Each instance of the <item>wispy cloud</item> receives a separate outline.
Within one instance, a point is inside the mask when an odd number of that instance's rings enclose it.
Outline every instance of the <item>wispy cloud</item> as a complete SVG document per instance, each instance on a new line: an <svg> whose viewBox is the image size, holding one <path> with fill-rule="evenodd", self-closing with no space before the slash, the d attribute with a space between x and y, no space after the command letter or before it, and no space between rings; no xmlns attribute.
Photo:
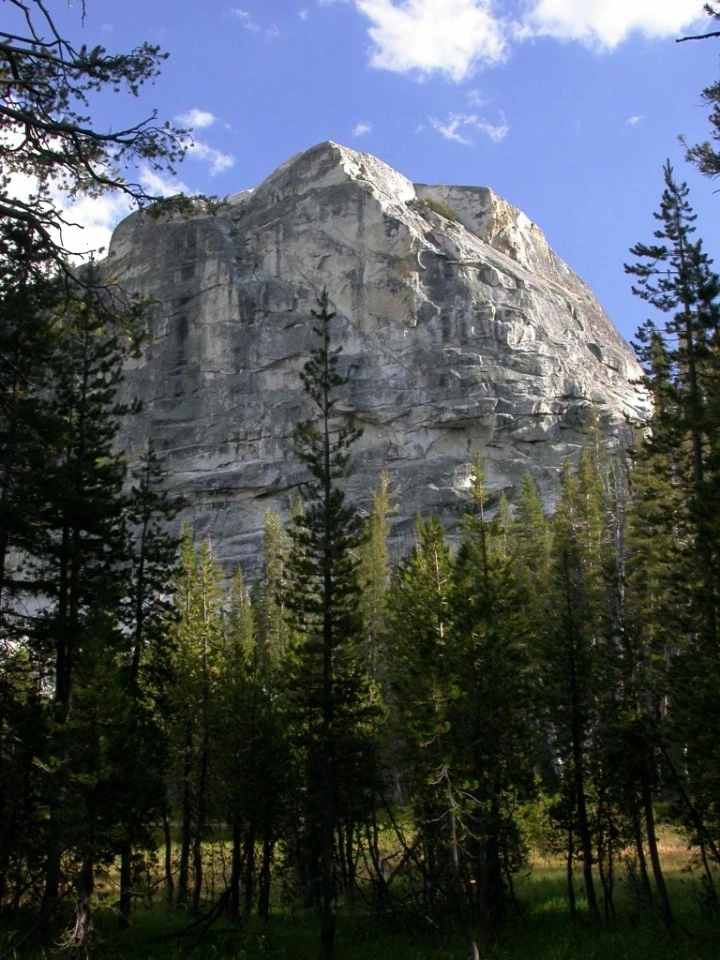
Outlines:
<svg viewBox="0 0 720 960"><path fill-rule="evenodd" d="M192 108L186 112L176 115L175 119L185 127L193 129L202 129L210 126L216 121L216 117L210 112L201 110L197 108Z"/></svg>
<svg viewBox="0 0 720 960"><path fill-rule="evenodd" d="M626 126L635 126L643 121L644 117L640 115L634 115L627 118L625 122Z"/></svg>
<svg viewBox="0 0 720 960"><path fill-rule="evenodd" d="M140 172L140 180L143 187L148 193L160 197L168 197L180 194L192 195L198 192L192 190L185 182L176 177L170 176L145 168Z"/></svg>
<svg viewBox="0 0 720 960"><path fill-rule="evenodd" d="M450 113L445 122L433 117L429 118L432 127L446 139L467 146L473 146L473 140L466 135L465 131L476 130L486 135L494 142L500 142L508 133L509 127L503 113L501 123L493 124L479 117L475 114Z"/></svg>
<svg viewBox="0 0 720 960"><path fill-rule="evenodd" d="M253 33L263 33L267 39L274 39L280 35L280 29L275 23L265 27L255 19L251 13L243 8L233 7L228 11L226 15L239 20L243 27L247 30Z"/></svg>
<svg viewBox="0 0 720 960"><path fill-rule="evenodd" d="M367 122L358 122L353 129L352 134L355 137L360 137L371 133L373 128L371 123Z"/></svg>
<svg viewBox="0 0 720 960"><path fill-rule="evenodd" d="M261 28L259 24L254 19L249 12L241 8L234 7L229 11L229 15L239 20L244 27L252 32L259 32Z"/></svg>
<svg viewBox="0 0 720 960"><path fill-rule="evenodd" d="M468 102L471 106L482 107L487 105L488 101L481 93L478 89L472 89L467 92L467 98Z"/></svg>
<svg viewBox="0 0 720 960"><path fill-rule="evenodd" d="M309 13L308 8L303 8L298 11L298 16L300 20L304 21L308 19Z"/></svg>
<svg viewBox="0 0 720 960"><path fill-rule="evenodd" d="M233 166L235 162L234 156L225 153L212 147L203 141L195 140L188 145L186 156L190 159L195 159L205 161L209 164L209 171L212 176L216 175Z"/></svg>

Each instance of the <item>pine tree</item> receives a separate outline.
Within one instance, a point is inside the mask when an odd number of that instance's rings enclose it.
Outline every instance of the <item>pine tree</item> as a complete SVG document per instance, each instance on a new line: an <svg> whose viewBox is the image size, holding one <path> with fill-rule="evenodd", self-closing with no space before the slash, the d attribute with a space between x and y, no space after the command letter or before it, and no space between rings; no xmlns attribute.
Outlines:
<svg viewBox="0 0 720 960"><path fill-rule="evenodd" d="M693 240L695 216L689 204L687 184L676 184L669 161L664 168L665 188L656 218L662 225L654 233L660 243L635 245L631 251L638 261L625 269L638 280L632 291L662 313L669 315L661 329L648 320L638 332L640 358L645 367L645 382L657 403L647 447L659 454L670 455L675 481L683 487L691 544L692 561L703 578L702 609L695 610L702 623L695 628L716 634L719 598L716 578L711 575L720 543L720 524L715 507L720 501L720 485L716 468L720 446L720 425L715 418L720 382L720 278L711 270L711 260L704 251L700 240Z"/></svg>
<svg viewBox="0 0 720 960"><path fill-rule="evenodd" d="M295 452L312 477L302 490L302 508L291 531L292 549L290 560L288 600L297 637L297 708L300 715L300 744L305 759L306 823L312 873L318 863L319 899L321 906L321 955L327 960L333 956L338 879L336 869L336 835L344 817L352 816L355 803L362 795L362 783L357 782L367 744L363 729L367 708L365 692L366 678L360 653L362 622L359 609L358 552L366 534L358 511L347 504L339 482L346 476L350 448L361 433L336 414L337 390L345 382L338 369L339 347L331 348L331 324L335 314L330 310L328 293L324 289L312 314L318 325L313 329L319 340L301 374L301 382L314 407L313 417L299 424L294 435Z"/></svg>
<svg viewBox="0 0 720 960"><path fill-rule="evenodd" d="M512 894L512 874L523 861L523 847L513 815L519 797L529 797L532 787L529 669L527 650L528 625L520 600L519 586L508 550L507 509L500 509L495 519L488 521L483 467L479 454L474 461L469 505L462 523L462 539L453 573L450 639L453 684L448 709L455 778L462 787L459 827L459 847L467 858L464 874L474 879L472 900L476 903L485 944L490 942L503 922L507 902Z"/></svg>
<svg viewBox="0 0 720 960"><path fill-rule="evenodd" d="M47 274L47 255L37 237L30 231L4 223L0 227L0 258L4 273L0 281L0 615L3 632L7 635L16 623L22 633L24 628L17 605L13 604L15 589L21 589L21 570L13 576L8 569L9 555L29 546L33 538L33 512L28 505L28 487L32 487L34 475L44 476L46 461L52 457L47 437L48 413L43 397L51 377L51 361L57 345L56 309L62 298L61 286Z"/></svg>
<svg viewBox="0 0 720 960"><path fill-rule="evenodd" d="M415 841L405 844L408 850L418 847L418 857L408 858L420 869L422 877L422 908L437 921L446 913L455 898L452 881L447 877L450 858L444 820L448 807L448 785L444 774L450 759L448 706L457 688L452 685L452 661L450 657L450 631L453 558L438 517L430 516L427 521L417 518L415 549L400 563L387 597L387 646L391 685L389 703L393 732L400 745L396 762L399 767L399 786L418 835Z"/></svg>
<svg viewBox="0 0 720 960"><path fill-rule="evenodd" d="M367 637L367 667L370 678L375 684L381 684L383 663L380 647L384 628L386 612L385 603L390 577L388 556L389 516L393 511L390 501L392 495L388 472L382 471L380 478L380 483L372 498L372 510L368 524L368 534L361 551L360 580L362 595L362 611Z"/></svg>
<svg viewBox="0 0 720 960"><path fill-rule="evenodd" d="M686 150L686 159L697 166L701 173L711 177L720 176L720 154L715 146L709 140L689 147L681 137ZM711 140L717 143L720 139L720 81L715 82L702 90L702 100L712 108L709 117L711 129ZM717 24L720 20L720 9L717 4L708 2L705 6L705 11ZM692 40L717 38L720 34L716 28L699 36L681 38L685 40Z"/></svg>
<svg viewBox="0 0 720 960"><path fill-rule="evenodd" d="M663 553L667 569L663 574L663 604L674 639L670 653L670 710L665 727L675 749L667 741L663 749L682 800L686 821L703 852L717 856L720 821L716 799L720 794L718 743L720 687L716 666L720 642L720 589L715 573L720 557L720 283L700 240L694 239L696 217L689 204L687 184L677 184L667 163L660 211L654 215L661 225L654 235L660 243L634 246L632 252L640 261L625 268L640 281L632 290L666 316L662 327L648 320L639 333L639 356L645 367L645 381L656 403L649 436L641 453L662 497L662 507L651 514L655 553ZM652 488L646 484L645 506L652 506Z"/></svg>
<svg viewBox="0 0 720 960"><path fill-rule="evenodd" d="M43 474L27 484L25 496L33 511L32 538L22 545L27 558L26 588L40 610L27 626L34 655L47 664L52 679L54 734L47 747L50 760L46 781L49 809L43 914L48 917L57 906L62 878L61 859L68 814L73 805L73 752L77 746L69 726L77 669L91 663L100 647L118 645L117 617L123 581L116 571L124 558L122 486L126 467L113 445L121 418L130 409L115 399L125 358L136 350L140 339L140 311L119 315L89 290L71 291L53 313L58 335L42 402L44 433L49 453ZM91 874L92 863L83 864L84 876ZM79 892L79 903L87 898Z"/></svg>
<svg viewBox="0 0 720 960"><path fill-rule="evenodd" d="M126 557L123 567L125 591L120 612L124 638L122 685L127 704L124 722L116 725L114 764L120 787L116 792L123 800L118 831L120 835L120 885L119 914L121 926L127 925L132 905L134 867L138 858L137 847L153 849L153 823L165 812L164 793L167 760L164 749L165 699L157 672L163 660L170 658L167 623L171 610L172 579L175 572L178 540L168 534L168 524L177 512L161 485L165 476L153 447L149 445L133 472L133 484L124 509Z"/></svg>
<svg viewBox="0 0 720 960"><path fill-rule="evenodd" d="M602 511L602 493L596 465L587 450L582 450L576 472L567 463L564 468L560 498L553 521L553 555L550 575L548 616L544 640L543 679L557 765L561 772L561 787L564 803L558 810L567 832L568 893L572 912L575 908L572 874L576 836L583 865L583 877L589 911L595 917L599 916L593 869L593 838L590 805L592 758L589 751L595 741L596 701L598 693L597 668L598 652L608 637L609 608L607 603L604 567L607 546Z"/></svg>
<svg viewBox="0 0 720 960"><path fill-rule="evenodd" d="M190 903L196 911L199 906L203 884L202 841L208 818L209 784L213 746L212 704L216 695L220 673L218 663L222 632L221 607L224 599L220 586L221 573L214 562L210 544L206 541L197 549L187 524L183 530L180 554L180 568L175 584L174 598L177 613L170 626L173 650L173 687L171 701L170 745L176 761L172 788L179 808L180 844L176 897L178 906L184 907Z"/></svg>

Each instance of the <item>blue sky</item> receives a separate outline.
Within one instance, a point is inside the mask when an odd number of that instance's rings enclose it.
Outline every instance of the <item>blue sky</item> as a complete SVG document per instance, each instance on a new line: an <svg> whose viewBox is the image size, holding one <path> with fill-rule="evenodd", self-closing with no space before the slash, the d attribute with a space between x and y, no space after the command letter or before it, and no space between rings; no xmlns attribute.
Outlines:
<svg viewBox="0 0 720 960"><path fill-rule="evenodd" d="M647 314L646 305L632 297L622 265L633 242L650 240L662 186L662 164L670 157L680 178L688 180L708 252L720 255L720 187L685 166L679 133L692 142L708 138L707 109L699 92L719 76L720 41L674 43L677 36L711 26L699 0L241 0L87 0L87 17L81 26L79 7L52 0L60 26L80 42L123 51L145 40L160 44L170 55L156 84L142 90L139 100L117 95L101 96L93 106L96 124L119 128L157 108L160 117L194 125L195 144L175 177L151 182L157 192L189 191L223 195L254 186L289 156L327 138L376 155L417 182L486 185L526 212L544 231L551 245L590 286L628 339ZM89 242L105 242L109 226L124 212L118 203L85 201L76 212Z"/></svg>

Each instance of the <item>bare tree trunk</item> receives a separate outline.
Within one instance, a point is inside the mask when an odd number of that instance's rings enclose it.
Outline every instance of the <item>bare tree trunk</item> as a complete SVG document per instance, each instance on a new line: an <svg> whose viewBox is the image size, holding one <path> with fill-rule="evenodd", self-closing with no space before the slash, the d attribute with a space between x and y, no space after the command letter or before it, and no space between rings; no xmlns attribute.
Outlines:
<svg viewBox="0 0 720 960"><path fill-rule="evenodd" d="M230 882L229 889L228 912L231 918L237 922L240 918L240 881L242 866L241 839L240 823L235 819L232 826L232 850L231 857L232 861Z"/></svg>
<svg viewBox="0 0 720 960"><path fill-rule="evenodd" d="M129 924L132 902L132 845L129 837L123 839L120 854L120 887L119 910L119 925L122 929L127 928ZM129 825L125 824L127 830Z"/></svg>
<svg viewBox="0 0 720 960"><path fill-rule="evenodd" d="M660 862L656 838L652 800L649 781L646 773L644 772L641 784L648 848L661 916L664 924L669 931L673 929L673 920L669 898Z"/></svg>
<svg viewBox="0 0 720 960"><path fill-rule="evenodd" d="M634 840L640 873L641 887L643 898L647 907L651 906L653 902L653 895L648 873L641 827L640 820L638 812L633 804L633 811L632 815Z"/></svg>
<svg viewBox="0 0 720 960"><path fill-rule="evenodd" d="M174 890L175 886L174 881L172 865L172 837L170 821L166 812L163 817L163 827L165 847L164 862L164 866L166 890L166 898L169 903L172 903L174 896Z"/></svg>
<svg viewBox="0 0 720 960"><path fill-rule="evenodd" d="M566 870L566 887L570 914L572 919L576 919L577 912L576 905L576 899L574 885L573 865L574 853L574 835L572 825L568 830Z"/></svg>
<svg viewBox="0 0 720 960"><path fill-rule="evenodd" d="M479 960L479 953L474 934L470 906L461 869L457 831L456 804L447 768L443 768L442 777L446 783L449 808L448 810L450 830L450 849L453 878L465 936L468 960Z"/></svg>
<svg viewBox="0 0 720 960"><path fill-rule="evenodd" d="M189 894L190 853L192 840L192 793L191 789L192 761L191 755L192 735L188 725L186 729L185 752L183 767L182 795L180 854L179 863L177 893L177 906L182 907L187 905Z"/></svg>
<svg viewBox="0 0 720 960"><path fill-rule="evenodd" d="M76 921L70 939L70 945L69 955L75 960L86 960L90 955L90 945L93 929L93 924L91 908L91 899L94 888L93 856L89 852L84 859L76 881Z"/></svg>
<svg viewBox="0 0 720 960"><path fill-rule="evenodd" d="M194 911L198 912L202 893L203 879L202 840L205 826L207 797L208 763L208 732L206 727L200 762L200 771L197 802L197 819L193 844L193 863L194 877L192 901Z"/></svg>
<svg viewBox="0 0 720 960"><path fill-rule="evenodd" d="M246 834L244 848L244 913L246 918L251 915L255 893L255 860L256 832L255 816L253 812Z"/></svg>
<svg viewBox="0 0 720 960"><path fill-rule="evenodd" d="M272 856L274 844L267 830L263 843L263 853L258 882L259 891L258 900L258 915L263 921L267 921L269 918Z"/></svg>

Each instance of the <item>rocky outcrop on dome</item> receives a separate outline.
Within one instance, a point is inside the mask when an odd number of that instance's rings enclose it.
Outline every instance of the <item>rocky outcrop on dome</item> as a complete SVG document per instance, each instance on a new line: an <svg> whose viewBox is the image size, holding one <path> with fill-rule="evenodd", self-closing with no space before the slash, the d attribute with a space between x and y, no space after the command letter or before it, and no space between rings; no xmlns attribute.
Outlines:
<svg viewBox="0 0 720 960"><path fill-rule="evenodd" d="M355 448L349 496L366 506L384 468L400 494L400 510L392 520L396 543L410 542L415 514L435 510L451 525L457 519L475 449L484 455L489 486L514 492L528 469L552 497L563 460L580 446L593 410L608 438L621 430L626 418L645 419L648 400L635 382L640 372L633 355L585 284L551 251L541 231L524 214L486 188L416 185L378 159L328 141L290 159L254 190L236 194L213 208L199 204L194 215L140 212L123 221L115 231L104 270L125 289L150 298L150 341L141 358L128 365L125 391L142 399L143 409L125 428L120 442L132 460L151 438L198 537L210 535L222 562L255 564L265 509L286 510L306 474L292 456L292 428L309 410L298 376L313 344L311 309L325 286L337 315L335 334L347 379L341 406L365 432Z"/></svg>

